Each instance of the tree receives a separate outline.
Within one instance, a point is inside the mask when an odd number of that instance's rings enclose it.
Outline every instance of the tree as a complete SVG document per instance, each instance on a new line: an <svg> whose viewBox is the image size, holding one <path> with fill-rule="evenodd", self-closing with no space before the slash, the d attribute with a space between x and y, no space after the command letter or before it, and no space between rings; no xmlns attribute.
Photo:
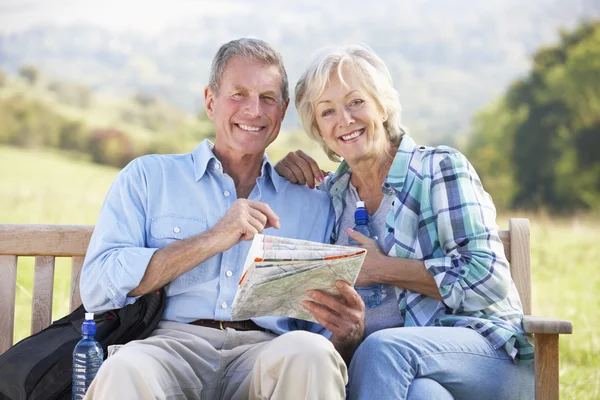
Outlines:
<svg viewBox="0 0 600 400"><path fill-rule="evenodd" d="M78 151L85 152L88 147L88 141L89 137L84 125L81 121L67 121L62 127L60 134L60 141L59 146L61 149Z"/></svg>
<svg viewBox="0 0 600 400"><path fill-rule="evenodd" d="M478 114L475 119L473 139L469 151L473 163L481 173L484 182L502 202L521 208L548 208L560 212L584 209L600 209L600 135L600 21L589 24L583 24L572 32L561 32L561 43L555 46L542 48L533 56L533 66L529 76L512 84L499 103ZM506 171L513 175L510 183L506 178Z"/></svg>
<svg viewBox="0 0 600 400"><path fill-rule="evenodd" d="M511 161L511 155L514 151L514 136L519 123L523 118L523 113L515 113L507 108L505 99L501 99L475 115L472 123L473 133L465 152L478 173L485 188L493 197L495 205L500 209L506 209L511 206L516 188L514 167Z"/></svg>
<svg viewBox="0 0 600 400"><path fill-rule="evenodd" d="M89 152L91 153L93 161L100 164L109 165L121 168L125 166L132 158L132 145L130 140L125 133L117 129L110 128L106 129L97 129L92 133L89 144Z"/></svg>
<svg viewBox="0 0 600 400"><path fill-rule="evenodd" d="M37 67L29 65L24 65L19 68L19 75L23 78L27 80L29 84L34 85L36 84L39 79L41 75L39 70Z"/></svg>
<svg viewBox="0 0 600 400"><path fill-rule="evenodd" d="M136 103L143 107L146 107L154 104L158 101L157 100L153 95L139 92L135 94L134 99Z"/></svg>

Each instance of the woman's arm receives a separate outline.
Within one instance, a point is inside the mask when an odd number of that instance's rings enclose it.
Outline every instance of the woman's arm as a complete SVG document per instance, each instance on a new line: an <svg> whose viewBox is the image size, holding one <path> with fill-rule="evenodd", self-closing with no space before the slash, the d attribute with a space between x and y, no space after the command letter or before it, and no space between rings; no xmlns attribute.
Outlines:
<svg viewBox="0 0 600 400"><path fill-rule="evenodd" d="M375 241L362 235L361 233L348 228L347 231L348 235L367 250L367 256L364 262L357 280L355 284L358 286L369 286L376 283L389 284L423 294L437 300L442 301L442 297L438 287L433 277L427 270L423 261L392 257L383 254Z"/></svg>
<svg viewBox="0 0 600 400"><path fill-rule="evenodd" d="M463 155L457 152L445 155L434 168L430 190L431 212L430 223L434 225L443 254L423 261L427 270L433 277L438 287L444 303L458 313L482 310L503 299L508 295L511 284L510 272L496 224L496 211L491 198L485 191L474 169Z"/></svg>

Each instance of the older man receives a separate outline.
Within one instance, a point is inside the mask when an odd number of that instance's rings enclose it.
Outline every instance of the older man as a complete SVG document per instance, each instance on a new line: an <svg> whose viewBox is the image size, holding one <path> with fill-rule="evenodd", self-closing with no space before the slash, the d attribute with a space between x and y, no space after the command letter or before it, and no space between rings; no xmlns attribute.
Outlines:
<svg viewBox="0 0 600 400"><path fill-rule="evenodd" d="M140 296L166 285L167 300L163 319L149 338L109 350L111 355L103 364L85 397L111 399L174 398L229 399L233 398L342 399L347 378L346 366L335 346L343 350L344 338L325 339L332 335L319 325L285 318L268 317L231 323L230 308L251 240L257 232L317 241L328 241L333 222L333 214L327 194L291 184L278 176L263 152L277 138L289 101L287 76L280 55L262 40L242 39L227 43L220 48L212 64L209 86L205 90L205 110L217 130L215 144L205 141L189 154L144 156L133 161L118 175L105 200L90 244L81 277L81 295L87 311L99 312L133 303ZM352 303L358 296L348 284L339 289Z"/></svg>

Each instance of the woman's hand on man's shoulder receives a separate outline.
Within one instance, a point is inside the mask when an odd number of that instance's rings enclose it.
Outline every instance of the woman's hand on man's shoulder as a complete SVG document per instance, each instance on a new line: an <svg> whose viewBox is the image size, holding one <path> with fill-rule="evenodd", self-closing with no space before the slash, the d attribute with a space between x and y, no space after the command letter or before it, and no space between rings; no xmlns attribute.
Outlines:
<svg viewBox="0 0 600 400"><path fill-rule="evenodd" d="M290 152L278 162L274 166L276 172L281 176L285 178L289 181L297 184L306 185L311 188L315 188L315 182L322 182L327 174L322 170L314 159L300 149L293 152Z"/></svg>

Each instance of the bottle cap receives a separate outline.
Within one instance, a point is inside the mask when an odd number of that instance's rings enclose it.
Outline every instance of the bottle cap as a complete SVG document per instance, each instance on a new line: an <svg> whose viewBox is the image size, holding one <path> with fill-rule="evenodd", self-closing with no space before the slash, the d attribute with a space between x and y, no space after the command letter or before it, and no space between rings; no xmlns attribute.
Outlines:
<svg viewBox="0 0 600 400"><path fill-rule="evenodd" d="M94 313L85 313L85 320L93 320L94 318Z"/></svg>
<svg viewBox="0 0 600 400"><path fill-rule="evenodd" d="M369 216L367 211L365 207L365 203L362 201L357 201L357 207L354 213L355 224L360 222L363 223L368 221L369 220Z"/></svg>

